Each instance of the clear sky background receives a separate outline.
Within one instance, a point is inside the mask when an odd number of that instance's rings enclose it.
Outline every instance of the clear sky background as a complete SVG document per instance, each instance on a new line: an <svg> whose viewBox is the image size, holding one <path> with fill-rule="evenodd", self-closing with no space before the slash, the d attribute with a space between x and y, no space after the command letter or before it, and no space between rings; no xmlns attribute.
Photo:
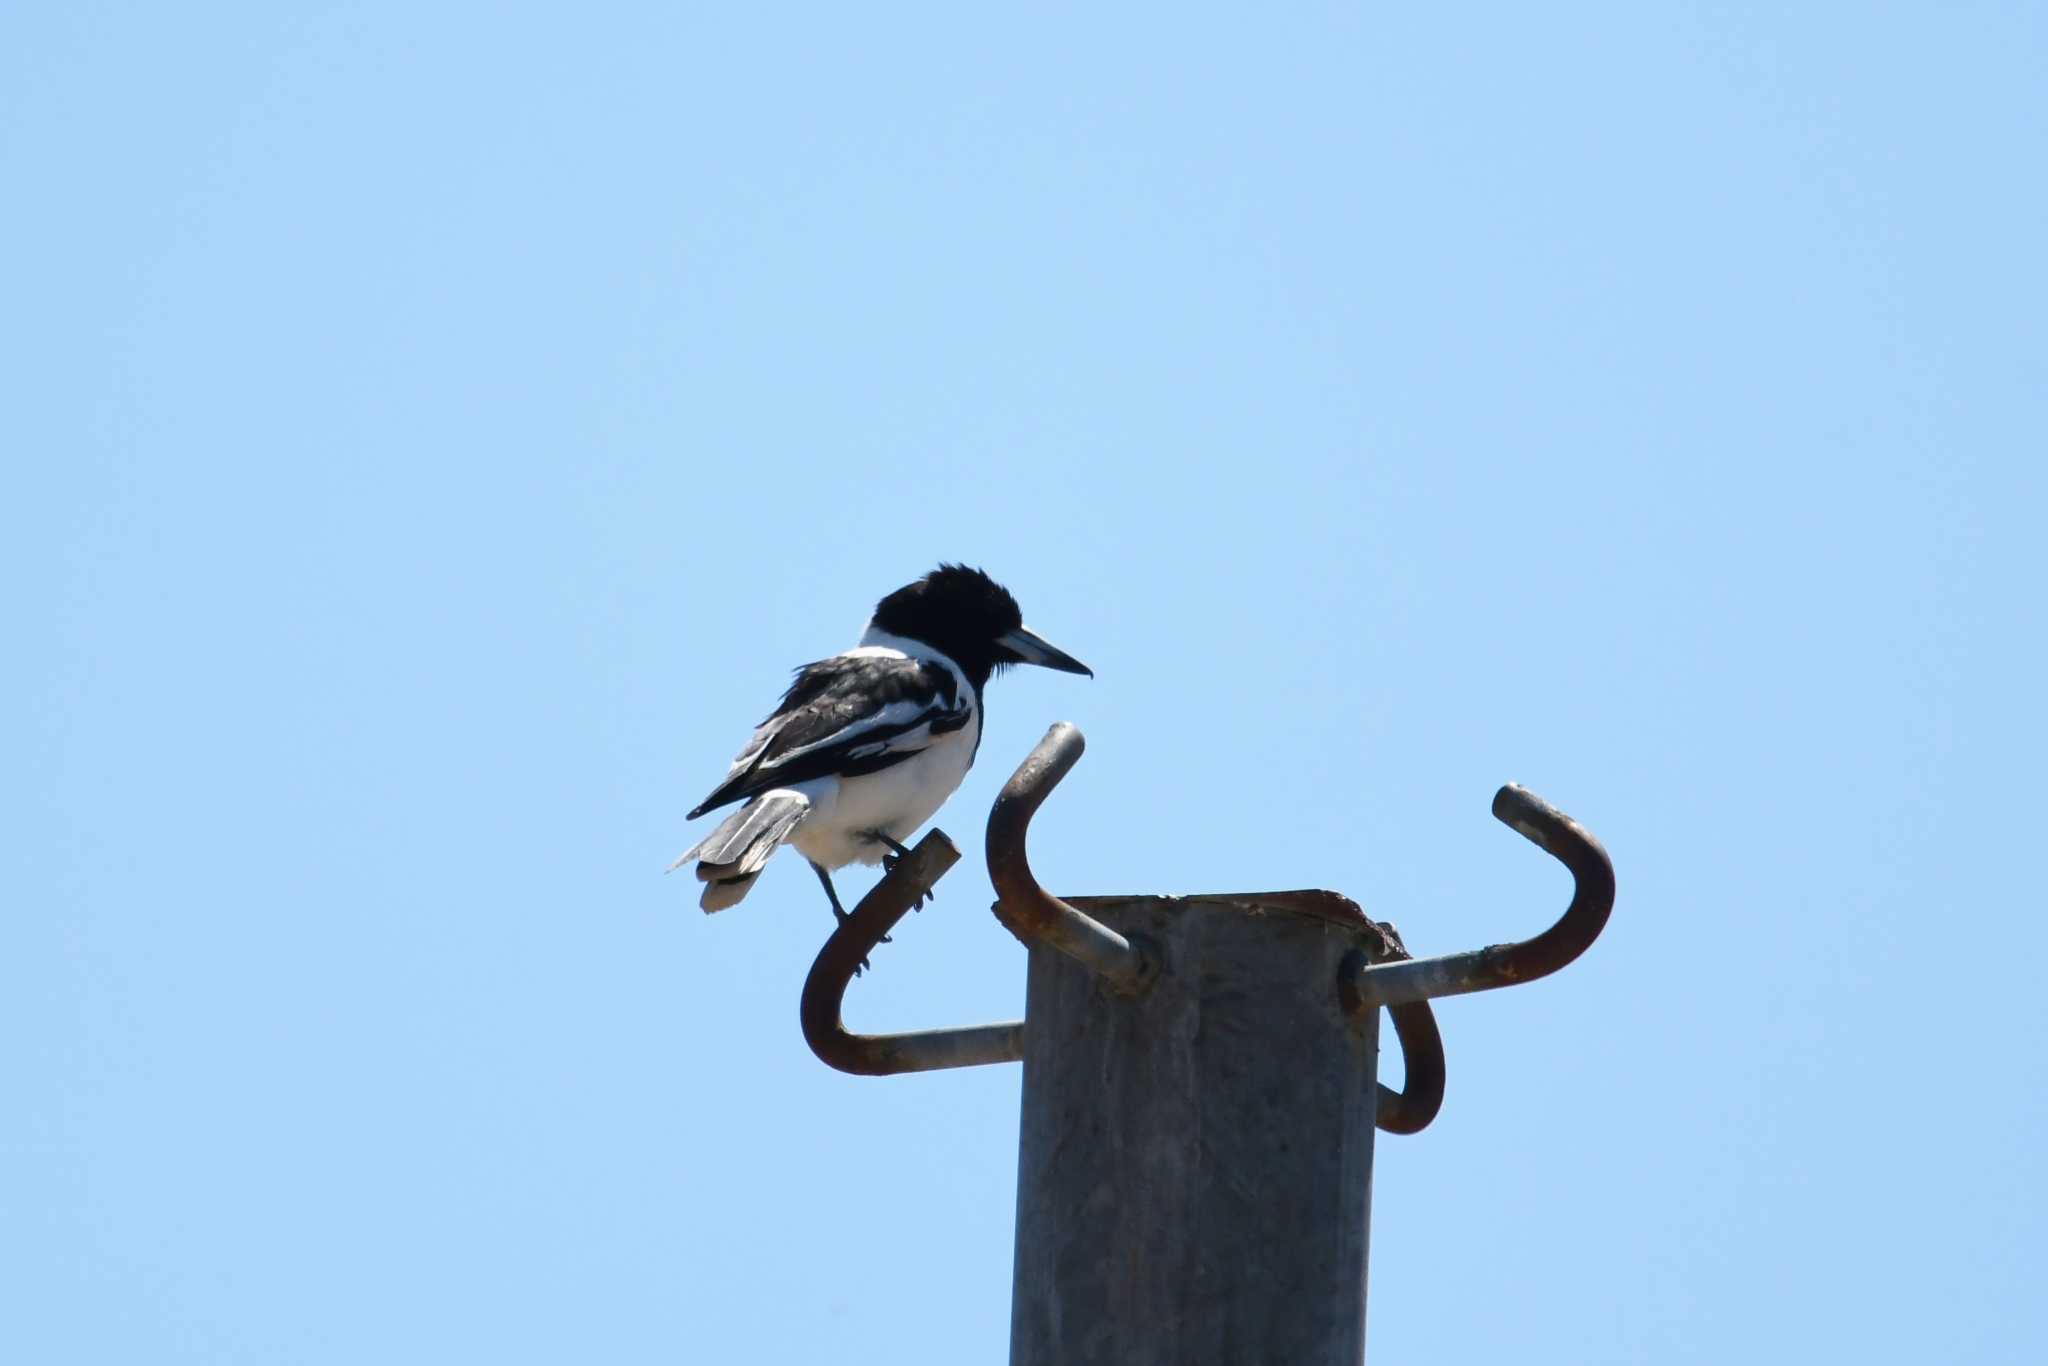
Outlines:
<svg viewBox="0 0 2048 1366"><path fill-rule="evenodd" d="M709 920L663 866L704 828L683 821L797 664L850 644L877 596L948 557L986 564L1096 680L1025 670L994 683L981 762L940 820L968 855L848 998L857 1028L925 1027L1016 1016L1024 954L990 918L979 834L993 792L1053 719L1076 721L1091 748L1036 827L1039 871L1065 892L1339 888L1432 954L1530 934L1562 908L1569 879L1486 811L1496 785L1520 780L1585 822L1612 850L1622 894L1605 938L1556 979L1440 1006L1450 1091L1431 1130L1381 1141L1373 1221L1371 1358L1387 1362L2030 1362L2048 1359L2048 1089L2041 839L2048 19L2039 5L1045 7L193 6L10 5L0 17L0 346L7 912L0 961L0 1358L21 1362L1002 1362L1007 1344L1019 1070L844 1078L804 1049L796 995L830 919L807 869L785 856L740 910Z"/></svg>

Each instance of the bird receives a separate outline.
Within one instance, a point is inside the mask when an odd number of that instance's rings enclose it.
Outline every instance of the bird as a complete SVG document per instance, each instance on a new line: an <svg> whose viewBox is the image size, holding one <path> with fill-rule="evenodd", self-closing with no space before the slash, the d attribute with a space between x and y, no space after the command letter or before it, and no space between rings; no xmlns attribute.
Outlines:
<svg viewBox="0 0 2048 1366"><path fill-rule="evenodd" d="M848 920L830 874L851 864L882 864L886 874L908 850L905 842L953 794L974 762L982 734L984 689L992 676L1020 663L1093 677L1093 671L1025 626L1014 595L981 569L943 562L935 570L881 598L854 648L799 667L779 704L736 755L725 777L686 817L691 820L735 802L744 803L672 864L670 872L695 859L706 914L741 902L780 845L792 844L815 871L838 921Z"/></svg>

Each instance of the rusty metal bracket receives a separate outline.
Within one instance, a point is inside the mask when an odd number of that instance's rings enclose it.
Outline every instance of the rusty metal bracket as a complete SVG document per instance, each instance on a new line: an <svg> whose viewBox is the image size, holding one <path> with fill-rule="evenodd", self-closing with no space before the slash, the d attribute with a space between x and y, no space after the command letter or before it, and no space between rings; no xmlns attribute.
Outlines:
<svg viewBox="0 0 2048 1366"><path fill-rule="evenodd" d="M1565 863L1575 876L1574 896L1564 915L1546 931L1528 940L1427 959L1412 959L1395 937L1390 954L1374 958L1361 951L1348 956L1340 968L1339 999L1346 1012L1355 1016L1385 1005L1403 1049L1406 1077L1401 1093L1380 1085L1376 1121L1379 1128L1398 1133L1417 1133L1435 1118L1444 1096L1445 1068L1441 1037L1428 1004L1432 998L1513 985L1555 972L1577 958L1601 932L1611 912L1616 887L1611 862L1598 841L1569 817L1517 785L1501 787L1492 804L1492 814Z"/></svg>
<svg viewBox="0 0 2048 1366"><path fill-rule="evenodd" d="M1068 722L1054 724L1006 783L992 809L986 836L986 862L998 900L991 909L998 920L1026 945L1042 941L1081 963L1114 990L1125 993L1143 992L1157 974L1157 960L1139 945L1106 927L1063 900L1043 890L1030 869L1026 848L1029 823L1046 796L1070 771L1085 749L1083 734Z"/></svg>
<svg viewBox="0 0 2048 1366"><path fill-rule="evenodd" d="M1388 1008L1403 1057L1404 1075L1403 1089L1397 1092L1382 1082L1377 1084L1375 1126L1389 1133L1414 1134L1428 1126L1440 1109L1446 1085L1446 1067L1441 1034L1427 1000ZM1346 1014L1358 1020L1375 1008L1362 1001L1356 990L1359 972L1373 964L1410 959L1410 954L1393 924L1366 920L1379 939L1378 945L1352 950L1339 966L1338 986L1339 1002Z"/></svg>
<svg viewBox="0 0 2048 1366"><path fill-rule="evenodd" d="M1598 841L1570 818L1524 789L1510 784L1496 793L1492 814L1565 863L1576 879L1573 900L1557 923L1529 940L1427 959L1411 959L1390 926L1378 925L1386 942L1377 951L1347 954L1337 984L1343 1010L1354 1016L1385 1006L1404 1055L1404 1088L1378 1087L1376 1126L1392 1133L1416 1133L1433 1121L1443 1101L1446 1073L1442 1039L1428 1002L1433 998L1511 985L1555 972L1582 954L1607 923L1615 893L1612 865ZM839 1070L862 1075L883 1075L1017 1061L1022 1058L1024 1021L879 1035L854 1034L842 1025L843 996L865 958L961 857L946 834L934 828L872 889L824 944L803 987L801 1018L805 1039L819 1059ZM1005 785L990 814L986 848L997 919L1025 944L1046 943L1082 963L1114 991L1142 993L1157 976L1157 958L1142 941L1122 936L1039 886L1028 864L1027 835L1033 814L1079 759L1086 744L1076 727L1055 724Z"/></svg>
<svg viewBox="0 0 2048 1366"><path fill-rule="evenodd" d="M1418 1133L1436 1117L1443 1101L1446 1082L1446 1067L1441 1034L1427 1001L1391 1007L1388 1012L1402 1050L1405 1074L1402 1091L1396 1092L1382 1082L1378 1086L1375 1124L1380 1130L1403 1135Z"/></svg>
<svg viewBox="0 0 2048 1366"><path fill-rule="evenodd" d="M1438 957L1354 965L1341 986L1348 1007L1398 1006L1439 997L1491 989L1533 980L1561 969L1582 954L1605 927L1616 894L1612 863L1601 844L1575 821L1525 789L1513 784L1501 788L1492 802L1492 814L1565 864L1575 877L1574 897L1557 923L1531 939Z"/></svg>
<svg viewBox="0 0 2048 1366"><path fill-rule="evenodd" d="M1022 1057L1022 1021L875 1036L847 1032L842 1021L843 997L853 976L881 940L962 856L945 833L934 828L882 878L824 944L808 975L801 998L800 1012L804 1038L819 1059L837 1070L862 1075L885 1075L1019 1061Z"/></svg>

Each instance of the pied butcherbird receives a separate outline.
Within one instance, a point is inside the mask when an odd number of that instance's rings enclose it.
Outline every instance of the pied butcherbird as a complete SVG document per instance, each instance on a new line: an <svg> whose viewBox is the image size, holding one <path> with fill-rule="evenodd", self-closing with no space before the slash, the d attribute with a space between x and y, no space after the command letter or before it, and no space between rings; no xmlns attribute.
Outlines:
<svg viewBox="0 0 2048 1366"><path fill-rule="evenodd" d="M696 859L703 911L716 912L742 901L777 847L791 843L810 862L840 920L847 918L829 875L851 863L893 865L909 839L957 789L974 760L981 736L984 688L993 674L1020 662L1093 677L1090 669L1025 627L1014 596L980 569L944 565L881 599L855 648L801 667L779 705L736 756L725 778L689 815L690 820L733 802L745 802L670 867Z"/></svg>

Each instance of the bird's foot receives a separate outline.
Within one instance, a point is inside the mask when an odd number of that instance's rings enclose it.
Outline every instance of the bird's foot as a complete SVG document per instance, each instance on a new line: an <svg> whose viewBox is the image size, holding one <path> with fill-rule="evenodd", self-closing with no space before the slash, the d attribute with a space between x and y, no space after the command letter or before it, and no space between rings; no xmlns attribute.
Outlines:
<svg viewBox="0 0 2048 1366"><path fill-rule="evenodd" d="M839 924L843 929L852 919L851 915L838 907L834 905L833 912ZM854 973L857 977L862 971L870 968L872 963L864 956ZM893 943L892 937L886 934L880 937L879 943Z"/></svg>
<svg viewBox="0 0 2048 1366"><path fill-rule="evenodd" d="M908 852L899 847L899 852L882 856L881 863L886 877L893 874ZM912 905L911 910L921 911L924 904L935 899L935 892L927 887Z"/></svg>
<svg viewBox="0 0 2048 1366"><path fill-rule="evenodd" d="M871 963L865 955L854 969L853 975L858 977L871 968ZM835 907L834 912L841 926L845 926L851 918L847 913Z"/></svg>

